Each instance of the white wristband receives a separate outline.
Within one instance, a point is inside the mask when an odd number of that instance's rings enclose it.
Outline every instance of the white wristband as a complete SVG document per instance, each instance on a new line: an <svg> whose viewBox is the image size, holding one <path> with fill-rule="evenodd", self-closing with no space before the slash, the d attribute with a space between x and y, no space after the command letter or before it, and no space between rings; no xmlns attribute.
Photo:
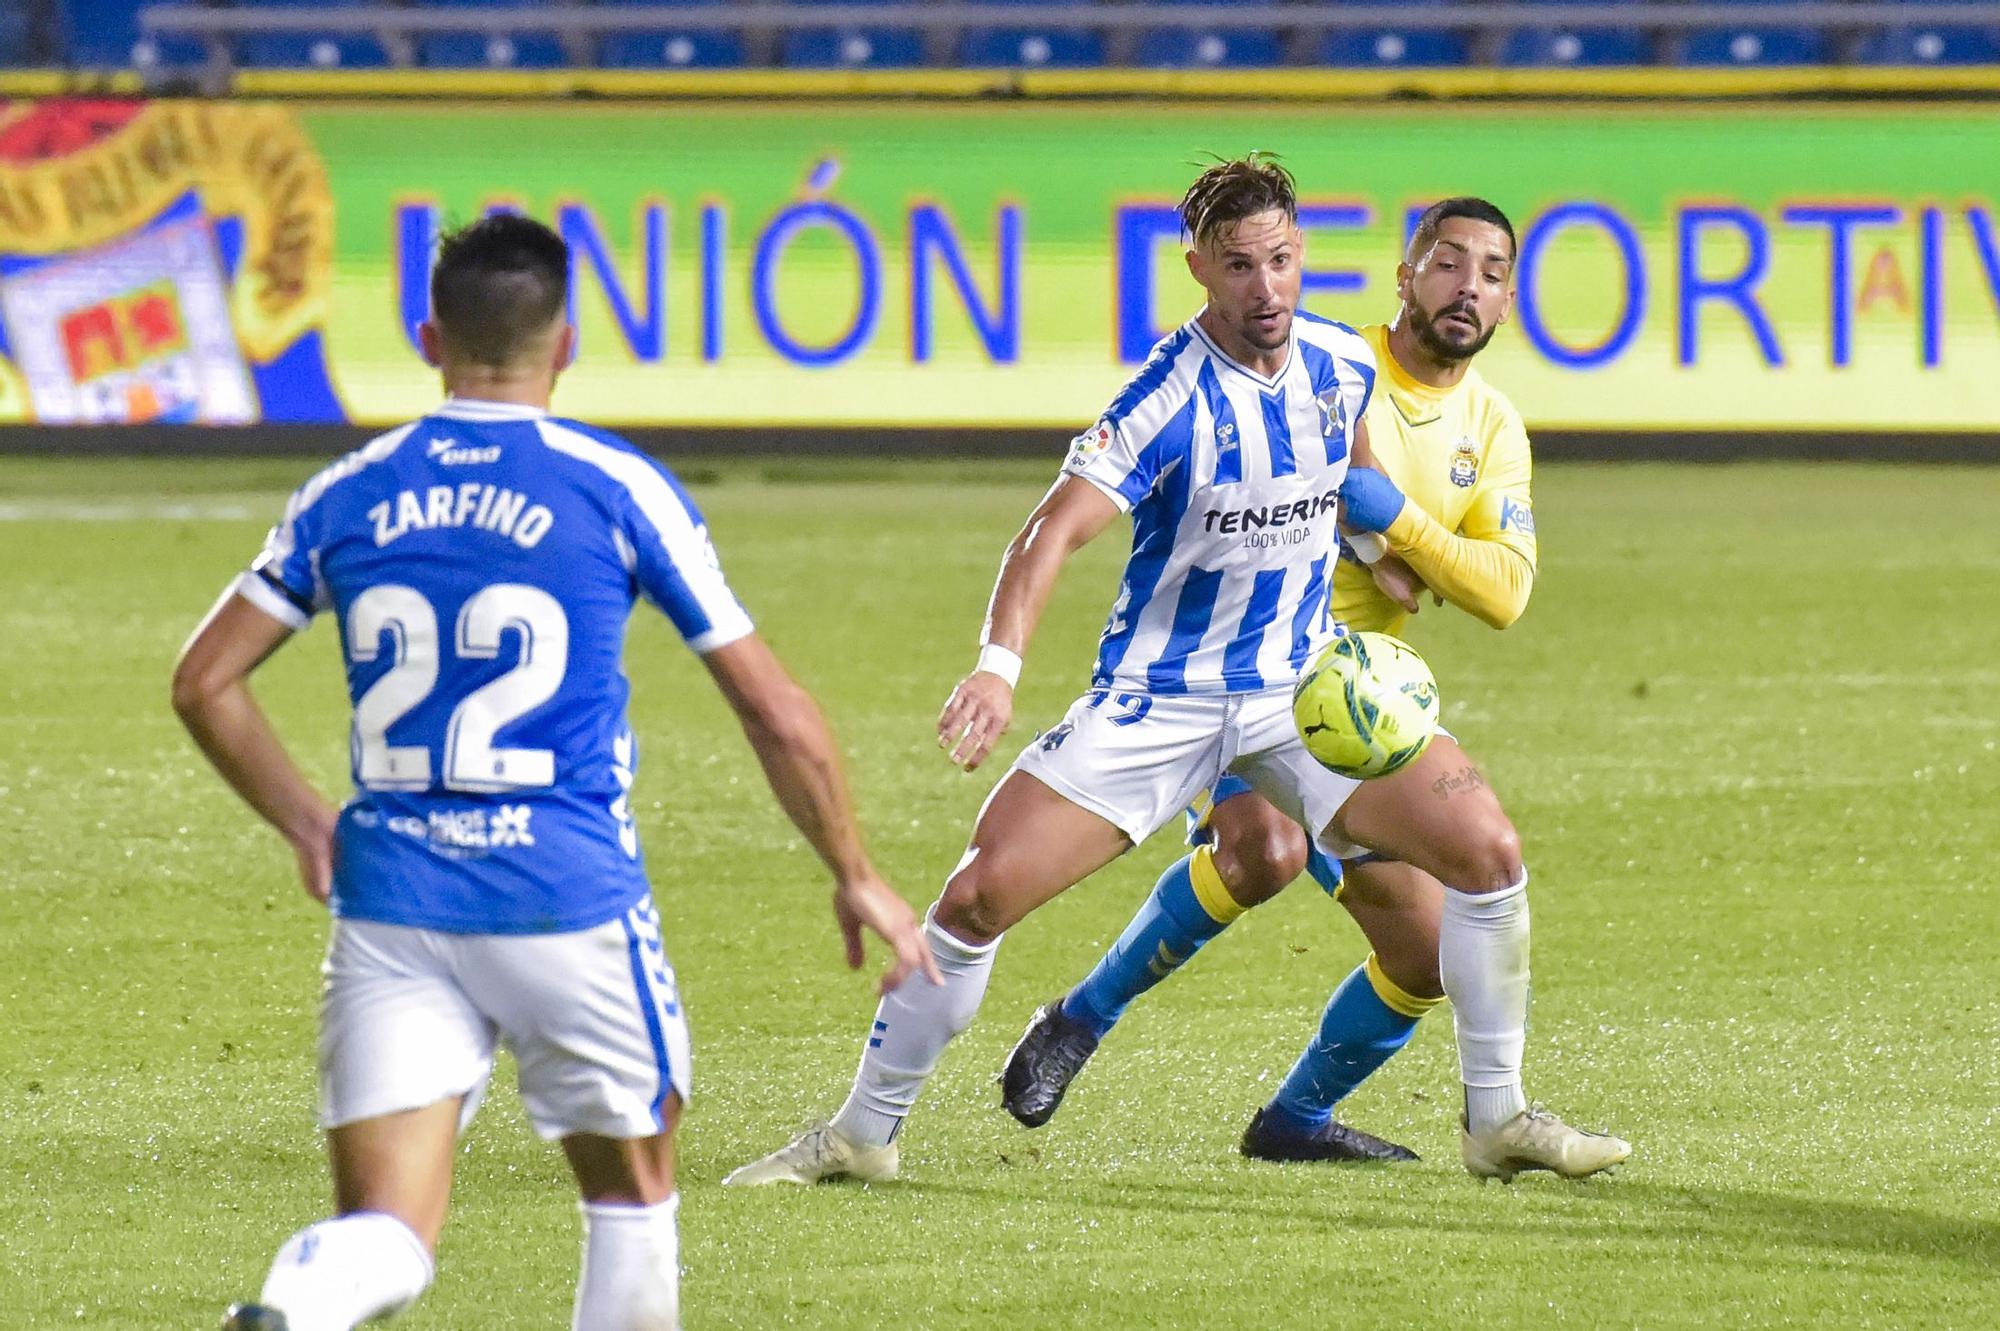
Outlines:
<svg viewBox="0 0 2000 1331"><path fill-rule="evenodd" d="M995 643L987 643L982 645L974 672L983 671L994 674L1004 680L1011 689L1017 686L1023 664L1022 658L1013 651Z"/></svg>
<svg viewBox="0 0 2000 1331"><path fill-rule="evenodd" d="M1388 551L1388 543L1382 535L1372 532L1356 532L1343 536L1349 548L1362 563L1371 565L1381 560Z"/></svg>

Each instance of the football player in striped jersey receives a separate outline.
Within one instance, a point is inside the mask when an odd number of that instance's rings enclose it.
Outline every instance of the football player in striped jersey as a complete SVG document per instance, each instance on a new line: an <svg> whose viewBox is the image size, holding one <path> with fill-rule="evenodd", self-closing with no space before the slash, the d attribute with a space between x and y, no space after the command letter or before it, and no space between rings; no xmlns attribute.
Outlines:
<svg viewBox="0 0 2000 1331"><path fill-rule="evenodd" d="M1067 557L1126 513L1132 520L1132 549L1088 687L1061 721L1024 749L989 797L923 929L944 985L905 981L880 1003L850 1095L834 1118L730 1176L729 1183L807 1182L836 1175L883 1181L897 1173L897 1133L945 1047L975 1016L1002 933L1037 907L1141 842L1227 773L1239 776L1337 860L1372 851L1419 867L1450 887L1441 925L1443 985L1456 1003L1475 1135L1524 1116L1520 1071L1527 998L1526 879L1514 830L1494 793L1448 735L1401 773L1364 784L1332 773L1308 756L1291 722L1290 687L1340 627L1328 611L1341 513L1356 527L1388 526L1404 499L1369 460L1357 429L1376 386L1375 353L1355 330L1298 311L1303 248L1290 174L1255 155L1206 170L1181 201L1189 271L1208 294L1206 307L1165 339L1096 424L1075 440L1061 475L1004 554L975 667L956 688L939 716L939 740L957 763L976 768L1011 722L1013 690L1036 623ZM1224 890L1212 876L1194 889Z"/></svg>
<svg viewBox="0 0 2000 1331"><path fill-rule="evenodd" d="M1367 855L1332 861L1285 815L1238 777L1227 775L1190 810L1196 850L1165 873L1146 903L1091 973L1062 998L1038 1011L1002 1074L1004 1104L1026 1126L1039 1126L1053 1115L1070 1083L1133 999L1169 976L1242 912L1269 899L1306 870L1353 915L1374 949L1332 995L1318 1033L1242 1138L1246 1155L1270 1160L1410 1160L1414 1152L1334 1120L1333 1106L1406 1043L1420 1018L1442 1001L1438 947L1445 888L1413 865ZM1390 323L1361 328L1378 364L1379 381L1364 421L1373 458L1407 500L1383 534L1350 533L1332 581L1332 613L1351 628L1400 634L1426 591L1502 629L1526 609L1537 561L1529 441L1518 413L1470 364L1511 312L1515 236L1507 215L1487 200L1459 196L1428 208L1412 231L1398 274L1399 311ZM1548 1163L1560 1172L1589 1171L1616 1152L1591 1136L1577 1152L1554 1151ZM1536 1138L1569 1139L1530 1119Z"/></svg>

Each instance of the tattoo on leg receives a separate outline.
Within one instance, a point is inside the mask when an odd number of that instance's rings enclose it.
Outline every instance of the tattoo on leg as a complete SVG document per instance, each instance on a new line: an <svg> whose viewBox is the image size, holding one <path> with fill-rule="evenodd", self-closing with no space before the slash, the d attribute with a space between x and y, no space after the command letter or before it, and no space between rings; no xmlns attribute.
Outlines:
<svg viewBox="0 0 2000 1331"><path fill-rule="evenodd" d="M1469 764L1463 768L1440 777L1434 781L1431 788L1440 800L1448 800L1455 794L1480 790L1486 786L1485 778L1476 766Z"/></svg>

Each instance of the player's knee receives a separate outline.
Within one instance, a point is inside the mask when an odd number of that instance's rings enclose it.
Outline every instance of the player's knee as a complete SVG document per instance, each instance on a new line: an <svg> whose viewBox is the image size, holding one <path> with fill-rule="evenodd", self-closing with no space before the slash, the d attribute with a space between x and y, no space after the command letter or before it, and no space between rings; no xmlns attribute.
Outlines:
<svg viewBox="0 0 2000 1331"><path fill-rule="evenodd" d="M1221 839L1214 852L1217 870L1231 896L1244 907L1254 907L1275 896L1305 871L1308 849L1303 831L1290 822L1261 824Z"/></svg>
<svg viewBox="0 0 2000 1331"><path fill-rule="evenodd" d="M951 876L931 913L934 923L960 941L975 945L984 945L999 937L1013 921L1008 915L1006 903L994 879L980 859L976 858Z"/></svg>
<svg viewBox="0 0 2000 1331"><path fill-rule="evenodd" d="M1518 834L1506 815L1496 809L1491 815L1464 829L1449 852L1451 876L1444 881L1457 890L1480 894L1504 890L1520 881L1523 873L1522 850Z"/></svg>

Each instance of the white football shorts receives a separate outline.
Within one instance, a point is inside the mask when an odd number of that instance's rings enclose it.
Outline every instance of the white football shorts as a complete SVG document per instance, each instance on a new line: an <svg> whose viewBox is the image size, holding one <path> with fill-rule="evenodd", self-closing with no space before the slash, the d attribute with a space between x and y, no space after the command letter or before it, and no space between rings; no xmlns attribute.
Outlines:
<svg viewBox="0 0 2000 1331"><path fill-rule="evenodd" d="M1286 685L1255 692L1223 695L1166 695L1094 690L1075 701L1060 724L1044 732L1022 751L1013 765L1122 830L1135 846L1179 815L1226 772L1238 775L1309 832L1325 854L1340 859L1366 853L1331 832L1331 820L1361 782L1332 773L1310 756L1297 734L1291 710L1291 687Z"/></svg>
<svg viewBox="0 0 2000 1331"><path fill-rule="evenodd" d="M521 1100L538 1134L547 1139L585 1132L624 1140L658 1133L667 1094L690 1095L689 1035L650 898L613 920L587 930L543 935L456 934L362 920L336 919L326 960L319 1049L321 1126L326 1129L463 1095L462 1129L482 1098L497 1046L503 1042L518 1060Z"/></svg>

